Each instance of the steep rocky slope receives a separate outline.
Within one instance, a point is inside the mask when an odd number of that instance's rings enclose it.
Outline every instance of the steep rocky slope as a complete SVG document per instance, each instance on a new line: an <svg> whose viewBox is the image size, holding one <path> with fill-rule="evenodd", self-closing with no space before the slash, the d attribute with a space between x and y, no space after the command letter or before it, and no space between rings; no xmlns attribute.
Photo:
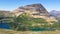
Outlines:
<svg viewBox="0 0 60 34"><path fill-rule="evenodd" d="M34 12L33 16L34 15L45 15L45 16L49 15L49 14L45 8L40 4L31 4L33 5L28 5L21 7L20 7L15 10L14 10L13 14L14 12L17 16L19 12L20 13L27 11L26 10L31 12L32 14Z"/></svg>

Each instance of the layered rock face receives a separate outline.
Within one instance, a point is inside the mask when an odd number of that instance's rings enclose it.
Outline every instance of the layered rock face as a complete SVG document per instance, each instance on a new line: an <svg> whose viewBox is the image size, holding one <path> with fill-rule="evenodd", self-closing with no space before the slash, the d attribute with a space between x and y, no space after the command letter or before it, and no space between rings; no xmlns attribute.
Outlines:
<svg viewBox="0 0 60 34"><path fill-rule="evenodd" d="M23 13L25 12L29 13L32 17L37 18L42 18L47 19L45 20L49 22L52 21L58 21L53 17L51 17L47 10L40 4L30 4L32 5L28 5L20 7L13 11L13 14L17 16L18 16Z"/></svg>
<svg viewBox="0 0 60 34"><path fill-rule="evenodd" d="M32 13L34 14L32 15L42 15L49 16L49 14L45 8L40 4L31 4L33 5L28 5L21 7L20 7L15 10L14 11L14 12L17 16L18 13L22 13L26 11L26 10L31 12Z"/></svg>

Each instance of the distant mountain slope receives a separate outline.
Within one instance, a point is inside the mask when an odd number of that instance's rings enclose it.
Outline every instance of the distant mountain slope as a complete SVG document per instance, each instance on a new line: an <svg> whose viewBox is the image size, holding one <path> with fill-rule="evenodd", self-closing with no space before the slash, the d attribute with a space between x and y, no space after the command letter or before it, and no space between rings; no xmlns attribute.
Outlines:
<svg viewBox="0 0 60 34"><path fill-rule="evenodd" d="M10 11L2 10L0 10L0 15L4 17L10 17L11 15Z"/></svg>
<svg viewBox="0 0 60 34"><path fill-rule="evenodd" d="M59 11L54 10L50 11L50 14L55 16L60 15L60 11Z"/></svg>
<svg viewBox="0 0 60 34"><path fill-rule="evenodd" d="M55 17L59 20L60 20L60 11L52 10L50 13L51 15Z"/></svg>

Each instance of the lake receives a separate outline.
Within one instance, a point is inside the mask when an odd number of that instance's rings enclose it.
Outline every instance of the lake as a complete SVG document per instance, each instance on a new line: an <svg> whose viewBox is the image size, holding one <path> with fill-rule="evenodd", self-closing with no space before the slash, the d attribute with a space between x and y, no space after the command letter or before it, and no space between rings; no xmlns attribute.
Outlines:
<svg viewBox="0 0 60 34"><path fill-rule="evenodd" d="M11 26L7 25L7 23L0 23L0 28L9 29L11 28L9 27Z"/></svg>

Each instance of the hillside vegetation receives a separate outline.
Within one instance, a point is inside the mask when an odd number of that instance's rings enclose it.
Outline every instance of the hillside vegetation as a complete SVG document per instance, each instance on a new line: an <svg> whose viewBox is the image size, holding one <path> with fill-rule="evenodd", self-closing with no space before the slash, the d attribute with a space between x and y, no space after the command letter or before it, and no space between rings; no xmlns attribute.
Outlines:
<svg viewBox="0 0 60 34"><path fill-rule="evenodd" d="M54 24L51 24L44 19L42 18L35 18L31 17L28 13L24 13L18 16L19 17L14 17L11 22L8 23L8 25L9 25L11 29L19 31L53 31L57 29L60 29L60 24L59 26L60 22L51 22Z"/></svg>

